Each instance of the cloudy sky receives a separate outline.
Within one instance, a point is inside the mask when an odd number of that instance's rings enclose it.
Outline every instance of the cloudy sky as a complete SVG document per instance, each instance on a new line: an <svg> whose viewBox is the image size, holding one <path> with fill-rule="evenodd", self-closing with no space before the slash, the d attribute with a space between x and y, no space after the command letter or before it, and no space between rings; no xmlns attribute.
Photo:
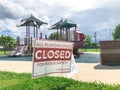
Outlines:
<svg viewBox="0 0 120 90"><path fill-rule="evenodd" d="M66 19L70 19L77 23L78 27L79 30L84 33L93 36L95 31L97 34L97 39L100 40L108 40L112 39L111 36L111 34L116 25L120 23L120 0L0 0L0 34L9 35L16 37L16 36L20 36L24 37L25 33L25 27L16 27L16 25L20 23L21 19L27 18L28 17L32 14L39 19L48 23L48 25L45 25L41 26L41 32L48 35L52 32L47 28L51 25L62 18Z"/></svg>

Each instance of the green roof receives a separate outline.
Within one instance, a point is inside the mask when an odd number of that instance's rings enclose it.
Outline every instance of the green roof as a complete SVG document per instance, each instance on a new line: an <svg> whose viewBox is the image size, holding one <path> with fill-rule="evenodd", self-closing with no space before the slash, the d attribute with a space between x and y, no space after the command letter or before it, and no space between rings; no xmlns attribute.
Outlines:
<svg viewBox="0 0 120 90"><path fill-rule="evenodd" d="M60 25L63 21L63 19L60 20L54 24L49 28L50 30L53 29L60 29L61 28Z"/></svg>
<svg viewBox="0 0 120 90"><path fill-rule="evenodd" d="M76 27L78 25L76 23L71 20L67 19L63 21L63 19L60 20L51 26L50 29L54 29L67 28Z"/></svg>
<svg viewBox="0 0 120 90"><path fill-rule="evenodd" d="M43 24L48 24L38 19L32 15L29 17L29 18L21 20L21 24L18 26L39 26L39 27Z"/></svg>
<svg viewBox="0 0 120 90"><path fill-rule="evenodd" d="M71 20L67 19L63 22L61 22L63 23L59 26L67 28L76 27L78 25Z"/></svg>

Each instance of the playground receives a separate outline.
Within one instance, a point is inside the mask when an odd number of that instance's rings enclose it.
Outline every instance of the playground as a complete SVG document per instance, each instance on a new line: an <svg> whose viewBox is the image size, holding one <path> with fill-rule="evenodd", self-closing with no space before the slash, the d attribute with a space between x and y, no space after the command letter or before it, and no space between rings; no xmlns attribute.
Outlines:
<svg viewBox="0 0 120 90"><path fill-rule="evenodd" d="M79 31L81 30L77 30L77 24L75 23L71 20L67 19L63 20L63 19L60 20L54 24L50 26L48 30L53 30L57 33L57 37L53 39L53 35L51 32L51 36L50 34L49 39L47 35L42 36L44 35L42 34L44 33L40 32L40 26L44 24L48 24L47 23L42 21L38 19L32 15L28 18L24 19L23 18L18 26L17 24L18 29L20 27L26 27L25 33L25 37L17 37L16 42L16 46L13 50L8 56L12 57L19 56L27 55L32 56L34 44L34 40L37 39L44 39L55 40L64 41L73 42L73 54L79 56L80 56L81 52L78 51L79 48L82 47L85 42L85 35L81 32ZM31 34L32 32L32 36Z"/></svg>

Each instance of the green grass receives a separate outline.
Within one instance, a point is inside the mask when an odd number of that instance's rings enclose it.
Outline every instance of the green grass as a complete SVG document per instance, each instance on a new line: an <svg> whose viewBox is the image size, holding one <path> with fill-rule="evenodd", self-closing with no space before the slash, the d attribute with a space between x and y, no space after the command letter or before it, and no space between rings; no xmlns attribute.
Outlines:
<svg viewBox="0 0 120 90"><path fill-rule="evenodd" d="M34 79L31 79L31 74L27 74L23 73L21 74L9 72L0 72L0 90L120 90L120 85L109 85L101 83L91 82L92 83L88 82L83 82L74 80L61 77L54 77L46 76Z"/></svg>
<svg viewBox="0 0 120 90"><path fill-rule="evenodd" d="M5 55L10 53L12 51L6 51L6 54L4 54L4 51L0 51L0 55Z"/></svg>
<svg viewBox="0 0 120 90"><path fill-rule="evenodd" d="M80 47L79 51L82 52L100 52L100 49L90 49L92 48L86 49L81 49Z"/></svg>

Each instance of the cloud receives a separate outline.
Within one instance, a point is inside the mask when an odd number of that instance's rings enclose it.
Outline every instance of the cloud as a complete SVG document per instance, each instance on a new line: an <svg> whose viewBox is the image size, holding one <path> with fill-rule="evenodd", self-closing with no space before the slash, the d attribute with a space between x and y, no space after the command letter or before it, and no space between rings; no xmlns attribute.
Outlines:
<svg viewBox="0 0 120 90"><path fill-rule="evenodd" d="M0 13L1 11L0 16L0 32L4 31L9 30L14 34L16 35L20 35L21 34L17 27L16 28L17 21L18 21L20 17L25 16L27 16L27 12L23 7L16 3L15 3L11 0L3 0L5 1L0 1Z"/></svg>
<svg viewBox="0 0 120 90"><path fill-rule="evenodd" d="M1 0L0 3L0 13L1 11L0 18L0 31L9 30L14 34L17 35L24 35L25 31L25 27L16 27L16 23L17 25L20 21L20 20L25 18L31 15L32 14L39 19L48 23L48 25L45 25L41 26L40 31L41 32L43 32L47 34L50 34L52 31L47 30L49 26L53 24L57 21L62 17L71 19L78 24L80 30L86 34L90 34L92 35L94 31L100 32L101 31L106 30L104 29L109 28L113 29L113 26L114 28L116 24L120 23L120 15L119 11L120 5L120 1L118 0L77 0L76 1L72 0L28 0L30 1L24 0Z"/></svg>
<svg viewBox="0 0 120 90"><path fill-rule="evenodd" d="M0 19L7 19L5 18L14 19L18 19L19 17L20 16L28 14L27 13L27 11L22 7L18 4L13 2L12 0L3 0L5 1L0 1L0 12L2 12L0 15Z"/></svg>
<svg viewBox="0 0 120 90"><path fill-rule="evenodd" d="M107 7L103 8L102 6L102 8L92 9L84 11L77 12L76 14L72 16L73 20L77 22L79 25L79 27L78 27L80 31L86 34L88 34L92 36L94 35L94 32L97 32L97 38L100 40L110 40L111 36L110 32L111 34L114 28L115 28L118 23L120 23L120 14L119 10L120 10L120 6L119 5L119 9L118 6L116 7L112 7L112 9Z"/></svg>
<svg viewBox="0 0 120 90"><path fill-rule="evenodd" d="M10 30L13 34L20 35L20 31L18 30L16 26L16 22L14 20L10 19L5 19L4 22L1 20L0 21L1 25L0 23L0 32L8 30Z"/></svg>

